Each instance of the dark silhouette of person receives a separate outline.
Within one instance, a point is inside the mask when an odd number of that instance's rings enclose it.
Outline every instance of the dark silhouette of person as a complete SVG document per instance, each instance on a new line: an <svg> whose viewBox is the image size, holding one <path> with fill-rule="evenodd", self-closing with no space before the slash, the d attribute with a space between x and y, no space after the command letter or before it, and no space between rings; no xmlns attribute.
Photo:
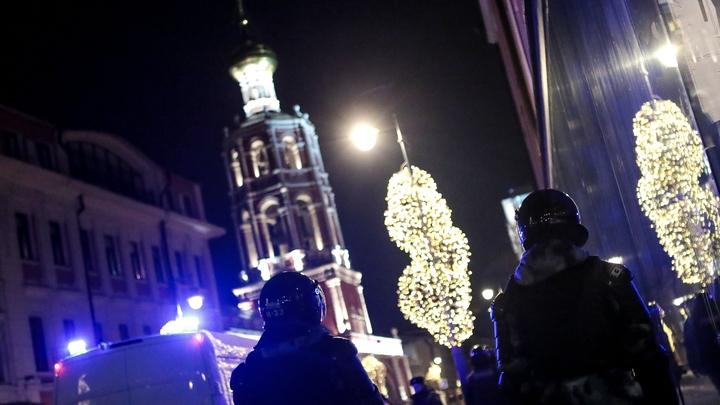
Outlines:
<svg viewBox="0 0 720 405"><path fill-rule="evenodd" d="M443 404L438 394L431 388L425 384L424 376L416 376L411 379L409 383L413 388L415 392L411 397L412 405L443 405Z"/></svg>
<svg viewBox="0 0 720 405"><path fill-rule="evenodd" d="M566 194L558 190L546 189L533 192L527 196L516 213L519 239L525 251L514 275L510 277L505 289L493 302L492 317L495 327L498 367L501 373L500 386L513 404L591 405L678 404L677 394L669 370L669 361L664 349L656 340L648 310L632 282L632 273L622 265L610 263L590 255L583 248L590 234L582 224L576 203Z"/></svg>
<svg viewBox="0 0 720 405"><path fill-rule="evenodd" d="M471 352L471 360L474 370L466 379L464 389L466 405L505 405L506 401L498 386L498 382L500 373L497 369L495 352L491 349L486 347L474 347Z"/></svg>
<svg viewBox="0 0 720 405"><path fill-rule="evenodd" d="M720 312L717 301L713 295L703 292L696 296L690 306L690 314L684 325L684 339L689 366L695 375L707 375L720 394L720 344L718 330L720 326Z"/></svg>
<svg viewBox="0 0 720 405"><path fill-rule="evenodd" d="M325 299L321 287L317 282L298 272L282 272L267 281L260 294L259 308L264 324L264 332L254 349L232 373L230 384L235 405L284 405L291 404L324 405L383 405L382 397L363 368L357 356L357 349L348 339L330 336L321 325L325 312Z"/></svg>

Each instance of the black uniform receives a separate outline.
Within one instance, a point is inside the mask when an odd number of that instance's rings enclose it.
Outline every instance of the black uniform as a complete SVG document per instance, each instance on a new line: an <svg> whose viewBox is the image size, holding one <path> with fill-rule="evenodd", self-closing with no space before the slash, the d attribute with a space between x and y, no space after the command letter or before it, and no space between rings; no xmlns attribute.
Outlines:
<svg viewBox="0 0 720 405"><path fill-rule="evenodd" d="M357 357L357 349L348 339L330 336L320 325L307 332L289 340L286 333L265 332L254 349L248 356L246 362L239 365L232 374L231 385L235 405L281 405L296 404L319 405L359 405L364 404L383 405L382 398L368 377Z"/></svg>
<svg viewBox="0 0 720 405"><path fill-rule="evenodd" d="M411 396L412 405L443 405L438 394L428 386L424 386L422 389Z"/></svg>
<svg viewBox="0 0 720 405"><path fill-rule="evenodd" d="M465 397L465 403L468 405L506 405L505 399L498 387L499 373L495 367L489 367L484 369L477 369L470 374L466 380L464 389Z"/></svg>
<svg viewBox="0 0 720 405"><path fill-rule="evenodd" d="M668 369L668 359L662 347L656 343L648 311L632 282L632 273L622 266L602 261L596 257L571 256L584 251L575 247L563 253L569 266L545 274L535 280L521 280L518 272L510 279L504 293L497 297L493 305L493 319L496 329L499 368L502 373L501 386L515 404L677 404L677 399ZM563 248L535 246L551 256ZM547 256L537 262L548 264Z"/></svg>

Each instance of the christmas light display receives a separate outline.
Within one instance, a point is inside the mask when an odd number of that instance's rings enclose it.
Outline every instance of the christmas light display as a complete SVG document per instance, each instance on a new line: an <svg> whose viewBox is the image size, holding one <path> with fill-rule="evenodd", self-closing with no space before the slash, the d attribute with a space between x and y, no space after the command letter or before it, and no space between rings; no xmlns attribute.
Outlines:
<svg viewBox="0 0 720 405"><path fill-rule="evenodd" d="M451 347L457 347L472 334L474 317L469 310L471 295L468 266L470 253L468 243L464 233L452 224L451 211L437 189L436 183L428 173L414 166L411 172L407 167L393 175L388 185L387 208L384 221L390 236L398 247L409 254L412 262L404 270L398 282L399 306L406 319L429 331L439 343Z"/></svg>
<svg viewBox="0 0 720 405"><path fill-rule="evenodd" d="M374 356L371 354L364 357L361 361L363 367L371 381L375 384L381 394L387 397L388 393L386 384L387 370L386 366Z"/></svg>
<svg viewBox="0 0 720 405"><path fill-rule="evenodd" d="M683 282L709 284L717 275L717 254L720 243L717 227L720 222L718 211L719 198L708 186L708 172L703 147L700 138L678 106L671 101L654 100L644 104L634 118L633 129L636 139L637 163L643 176L638 180L637 193L641 208L652 222L662 246L672 259L673 268Z"/></svg>

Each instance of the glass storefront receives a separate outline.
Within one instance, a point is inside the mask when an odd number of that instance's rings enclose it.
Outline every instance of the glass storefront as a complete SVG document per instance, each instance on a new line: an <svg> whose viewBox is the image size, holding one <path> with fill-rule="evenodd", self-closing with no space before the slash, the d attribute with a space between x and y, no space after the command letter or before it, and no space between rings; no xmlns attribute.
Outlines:
<svg viewBox="0 0 720 405"><path fill-rule="evenodd" d="M545 163L549 170L551 186L565 191L575 199L581 209L583 221L591 231L588 250L604 258L619 257L636 274L636 283L647 300L657 301L664 307L672 306L673 299L696 291L698 283L707 283L716 275L718 210L717 190L710 167L718 167L714 148L720 116L720 43L717 1L612 0L601 1L547 0L545 34L547 86L545 101L548 119Z"/></svg>

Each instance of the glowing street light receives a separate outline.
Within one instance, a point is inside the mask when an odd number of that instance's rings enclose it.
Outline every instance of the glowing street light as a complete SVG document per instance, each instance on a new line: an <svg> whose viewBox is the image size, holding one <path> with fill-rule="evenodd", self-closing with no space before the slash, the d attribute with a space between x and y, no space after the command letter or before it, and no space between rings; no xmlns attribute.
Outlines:
<svg viewBox="0 0 720 405"><path fill-rule="evenodd" d="M355 144L357 148L363 151L367 151L371 149L375 146L377 138L379 131L377 128L364 124L360 124L354 128L350 136L351 140Z"/></svg>
<svg viewBox="0 0 720 405"><path fill-rule="evenodd" d="M481 294L482 294L482 297L486 300L491 300L494 296L495 295L494 290L490 289L484 289Z"/></svg>
<svg viewBox="0 0 720 405"><path fill-rule="evenodd" d="M357 148L363 151L367 151L373 148L376 143L377 136L380 131L378 128L364 124L360 124L355 127L351 133L350 138ZM396 115L393 112L393 119L398 143L401 149L404 161L404 167L406 167L412 172L410 165L403 138Z"/></svg>

